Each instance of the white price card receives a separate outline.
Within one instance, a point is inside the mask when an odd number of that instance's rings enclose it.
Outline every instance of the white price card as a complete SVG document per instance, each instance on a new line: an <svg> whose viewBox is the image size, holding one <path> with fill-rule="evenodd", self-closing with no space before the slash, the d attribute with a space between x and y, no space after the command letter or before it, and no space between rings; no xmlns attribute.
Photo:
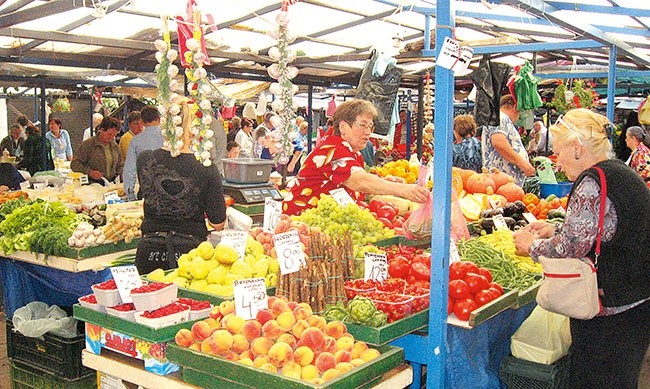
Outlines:
<svg viewBox="0 0 650 389"><path fill-rule="evenodd" d="M339 188L337 189L331 190L329 193L340 206L344 207L348 204L352 203L356 203L355 202L349 194L344 188Z"/></svg>
<svg viewBox="0 0 650 389"><path fill-rule="evenodd" d="M36 181L33 185L33 187L35 190L39 190L43 189L47 187L47 182L42 182L36 183Z"/></svg>
<svg viewBox="0 0 650 389"><path fill-rule="evenodd" d="M264 212L263 227L263 231L273 234L275 232L275 228L279 221L282 210L282 202L273 200L271 197L266 197L265 200Z"/></svg>
<svg viewBox="0 0 650 389"><path fill-rule="evenodd" d="M20 189L23 190L30 189L31 186L29 181L24 181L19 184L20 185Z"/></svg>
<svg viewBox="0 0 650 389"><path fill-rule="evenodd" d="M247 320L254 319L256 316L258 311L268 307L268 298L264 278L252 278L250 279L236 280L233 284L234 292L235 314Z"/></svg>
<svg viewBox="0 0 650 389"><path fill-rule="evenodd" d="M287 232L273 235L274 244L278 258L281 275L290 274L299 271L301 266L305 265L304 253L302 249L298 231L296 230L292 230Z"/></svg>
<svg viewBox="0 0 650 389"><path fill-rule="evenodd" d="M235 249L238 254L238 258L242 260L244 259L248 234L246 231L232 230L223 230L221 233L221 238L220 243L231 247Z"/></svg>
<svg viewBox="0 0 650 389"><path fill-rule="evenodd" d="M444 42L436 58L436 65L451 70L455 73L461 73L467 70L473 56L474 51L473 48L465 46L461 46L459 41L451 39L450 37L446 37Z"/></svg>
<svg viewBox="0 0 650 389"><path fill-rule="evenodd" d="M449 263L460 262L461 260L457 247L453 239L450 239L450 248L449 252L450 256Z"/></svg>
<svg viewBox="0 0 650 389"><path fill-rule="evenodd" d="M387 268L387 255L385 254L365 252L364 257L364 261L365 265L364 278L365 281L369 280L373 280L381 282L385 281L388 277Z"/></svg>
<svg viewBox="0 0 650 389"><path fill-rule="evenodd" d="M130 294L131 290L142 286L142 281L135 265L129 265L127 266L111 267L110 269L118 290L123 302L126 303L132 302L131 296Z"/></svg>
<svg viewBox="0 0 650 389"><path fill-rule="evenodd" d="M507 230L509 229L507 224L502 214L497 214L495 215L494 215L492 219L493 219L495 229Z"/></svg>
<svg viewBox="0 0 650 389"><path fill-rule="evenodd" d="M105 193L104 193L103 197L104 201L104 203L108 204L110 200L117 201L115 200L120 200L120 198L117 192L118 191L110 191Z"/></svg>
<svg viewBox="0 0 650 389"><path fill-rule="evenodd" d="M81 175L79 179L81 185L82 184L89 184L89 180L88 175Z"/></svg>
<svg viewBox="0 0 650 389"><path fill-rule="evenodd" d="M534 222L538 220L536 218L532 213L528 212L524 212L522 215L523 217L529 224Z"/></svg>

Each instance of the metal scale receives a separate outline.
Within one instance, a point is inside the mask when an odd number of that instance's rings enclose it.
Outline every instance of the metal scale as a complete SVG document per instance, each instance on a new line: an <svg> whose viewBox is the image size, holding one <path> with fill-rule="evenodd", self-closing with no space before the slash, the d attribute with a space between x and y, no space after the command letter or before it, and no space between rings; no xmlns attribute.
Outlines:
<svg viewBox="0 0 650 389"><path fill-rule="evenodd" d="M278 201L282 201L282 196L278 190L272 185L268 183L260 183L246 184L229 182L225 180L222 183L224 194L231 196L235 202L231 207L247 215L252 219L254 223L262 225L264 216L264 204L265 198L270 197L274 200Z"/></svg>

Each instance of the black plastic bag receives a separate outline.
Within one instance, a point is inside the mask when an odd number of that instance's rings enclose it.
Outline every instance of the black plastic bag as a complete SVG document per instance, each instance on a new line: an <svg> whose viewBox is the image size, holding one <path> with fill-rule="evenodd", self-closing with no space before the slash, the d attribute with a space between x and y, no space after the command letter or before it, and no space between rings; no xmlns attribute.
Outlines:
<svg viewBox="0 0 650 389"><path fill-rule="evenodd" d="M477 127L486 126L499 126L500 122L499 113L500 113L499 104L502 93L505 90L507 81L512 68L508 64L490 62L485 56L480 61L479 68L472 72L470 76L476 86L477 90L474 111L474 115Z"/></svg>

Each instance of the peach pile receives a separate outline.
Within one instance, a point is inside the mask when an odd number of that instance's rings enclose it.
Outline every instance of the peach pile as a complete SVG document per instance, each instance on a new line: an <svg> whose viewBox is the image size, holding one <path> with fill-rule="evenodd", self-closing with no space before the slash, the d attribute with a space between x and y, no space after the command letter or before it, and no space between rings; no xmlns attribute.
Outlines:
<svg viewBox="0 0 650 389"><path fill-rule="evenodd" d="M286 298L278 296L268 298L268 309L260 310L254 320L246 320L234 314L234 304L230 301L226 301L213 309L209 318L194 323L191 329L180 329L174 338L177 345L224 358L284 376L302 380L315 384L320 384L333 379L362 364L376 358L381 354L375 349L369 348L365 342L357 341L348 333L345 324L339 321L326 322L323 317L313 314L310 306L305 303L288 302Z"/></svg>

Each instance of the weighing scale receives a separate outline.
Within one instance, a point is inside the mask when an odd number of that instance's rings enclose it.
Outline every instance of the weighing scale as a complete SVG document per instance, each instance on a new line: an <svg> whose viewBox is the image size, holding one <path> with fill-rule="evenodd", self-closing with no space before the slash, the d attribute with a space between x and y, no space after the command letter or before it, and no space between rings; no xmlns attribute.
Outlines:
<svg viewBox="0 0 650 389"><path fill-rule="evenodd" d="M282 196L279 191L272 185L268 183L263 183L245 184L228 182L224 180L222 185L224 194L231 196L235 202L232 207L251 217L256 224L262 224L264 215L264 204L265 198L270 197L274 200L278 201L282 201Z"/></svg>

